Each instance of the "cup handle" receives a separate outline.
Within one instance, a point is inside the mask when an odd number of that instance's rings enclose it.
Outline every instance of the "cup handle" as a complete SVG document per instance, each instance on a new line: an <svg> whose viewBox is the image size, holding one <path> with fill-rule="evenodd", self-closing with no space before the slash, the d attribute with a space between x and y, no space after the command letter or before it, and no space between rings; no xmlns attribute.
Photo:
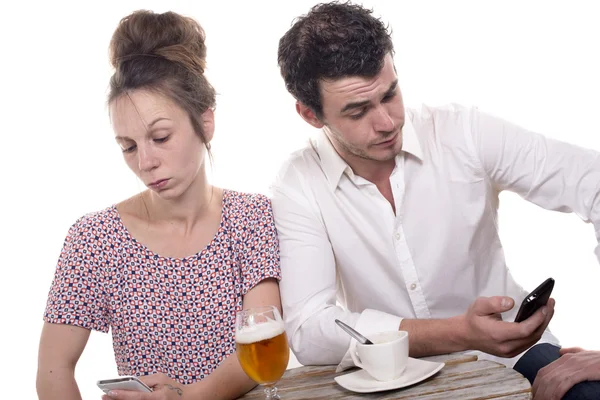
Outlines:
<svg viewBox="0 0 600 400"><path fill-rule="evenodd" d="M355 348L351 350L350 354L353 361L356 366L363 369L365 368L360 360L356 350L356 348Z"/></svg>

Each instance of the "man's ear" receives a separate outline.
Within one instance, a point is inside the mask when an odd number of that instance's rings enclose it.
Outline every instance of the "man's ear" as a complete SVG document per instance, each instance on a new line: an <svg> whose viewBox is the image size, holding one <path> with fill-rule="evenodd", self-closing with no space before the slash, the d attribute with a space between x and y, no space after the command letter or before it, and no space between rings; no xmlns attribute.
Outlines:
<svg viewBox="0 0 600 400"><path fill-rule="evenodd" d="M323 128L324 124L316 115L312 109L297 100L296 105L296 110L299 115L307 122L311 125L316 128Z"/></svg>
<svg viewBox="0 0 600 400"><path fill-rule="evenodd" d="M215 125L214 115L214 111L210 108L209 108L201 114L200 119L200 124L202 125L204 136L206 143L209 143L212 139L214 135Z"/></svg>

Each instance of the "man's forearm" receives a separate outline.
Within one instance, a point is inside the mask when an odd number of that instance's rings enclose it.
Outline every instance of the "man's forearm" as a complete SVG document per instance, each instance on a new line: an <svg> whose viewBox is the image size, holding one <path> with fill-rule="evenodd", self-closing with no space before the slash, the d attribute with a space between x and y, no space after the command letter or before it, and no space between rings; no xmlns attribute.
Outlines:
<svg viewBox="0 0 600 400"><path fill-rule="evenodd" d="M36 382L36 387L39 400L82 400L74 375L74 370L66 368L41 367L38 371L38 374Z"/></svg>
<svg viewBox="0 0 600 400"><path fill-rule="evenodd" d="M420 357L443 354L467 350L469 349L467 344L464 320L465 319L461 316L444 319L403 319L398 329L409 332L409 355L412 357Z"/></svg>

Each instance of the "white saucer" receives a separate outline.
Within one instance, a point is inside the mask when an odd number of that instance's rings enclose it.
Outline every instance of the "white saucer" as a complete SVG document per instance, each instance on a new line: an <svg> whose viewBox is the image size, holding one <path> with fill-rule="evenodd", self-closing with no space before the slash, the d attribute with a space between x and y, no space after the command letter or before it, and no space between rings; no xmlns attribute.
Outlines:
<svg viewBox="0 0 600 400"><path fill-rule="evenodd" d="M421 360L409 357L406 369L400 378L390 381L377 381L364 370L360 370L344 375L335 377L334 380L343 387L351 391L361 393L365 393L383 391L397 389L412 385L422 381L432 376L444 367L444 363Z"/></svg>

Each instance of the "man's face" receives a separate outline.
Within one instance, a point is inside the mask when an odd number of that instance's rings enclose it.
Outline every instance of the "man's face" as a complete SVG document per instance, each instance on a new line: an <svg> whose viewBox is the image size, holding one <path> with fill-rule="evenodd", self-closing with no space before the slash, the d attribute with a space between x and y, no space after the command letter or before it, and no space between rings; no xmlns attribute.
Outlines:
<svg viewBox="0 0 600 400"><path fill-rule="evenodd" d="M375 77L369 78L354 76L331 81L323 80L320 87L323 110L323 116L321 121L324 126L324 130L340 156L348 162L358 159L385 162L393 159L402 149L402 129L405 117L403 101L391 55L387 55L382 70Z"/></svg>

